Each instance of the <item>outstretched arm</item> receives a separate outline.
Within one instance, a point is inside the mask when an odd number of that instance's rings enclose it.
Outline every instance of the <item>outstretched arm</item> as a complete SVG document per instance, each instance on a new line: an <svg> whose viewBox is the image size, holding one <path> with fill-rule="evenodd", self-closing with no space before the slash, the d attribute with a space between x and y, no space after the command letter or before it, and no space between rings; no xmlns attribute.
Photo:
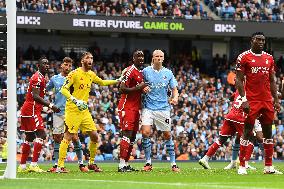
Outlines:
<svg viewBox="0 0 284 189"><path fill-rule="evenodd" d="M242 98L242 104L244 112L248 114L250 110L250 107L248 102L246 98L244 86L244 82L245 78L244 77L244 73L241 71L237 71L236 74L236 87L239 92L239 93Z"/></svg>

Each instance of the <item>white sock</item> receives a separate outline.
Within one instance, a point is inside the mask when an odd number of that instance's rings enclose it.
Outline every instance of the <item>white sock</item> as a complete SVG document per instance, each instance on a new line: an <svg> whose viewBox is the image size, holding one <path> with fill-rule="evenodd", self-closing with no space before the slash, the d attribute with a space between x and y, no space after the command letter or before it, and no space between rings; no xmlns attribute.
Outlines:
<svg viewBox="0 0 284 189"><path fill-rule="evenodd" d="M79 165L83 164L83 160L79 161L78 162Z"/></svg>
<svg viewBox="0 0 284 189"><path fill-rule="evenodd" d="M149 160L148 161L147 159L146 164L148 163L151 164L151 159Z"/></svg>
<svg viewBox="0 0 284 189"><path fill-rule="evenodd" d="M20 165L22 169L26 169L26 164L20 164Z"/></svg>
<svg viewBox="0 0 284 189"><path fill-rule="evenodd" d="M248 168L248 161L245 161L245 167Z"/></svg>
<svg viewBox="0 0 284 189"><path fill-rule="evenodd" d="M172 163L171 162L171 166L177 165L176 164L176 162Z"/></svg>
<svg viewBox="0 0 284 189"><path fill-rule="evenodd" d="M124 159L120 159L119 168L124 168L122 167L126 166L125 160Z"/></svg>
<svg viewBox="0 0 284 189"><path fill-rule="evenodd" d="M31 162L31 166L36 166L37 164L37 162Z"/></svg>
<svg viewBox="0 0 284 189"><path fill-rule="evenodd" d="M231 160L231 163L234 164L236 163L236 160Z"/></svg>
<svg viewBox="0 0 284 189"><path fill-rule="evenodd" d="M203 159L208 162L210 158L210 157L206 155L201 159Z"/></svg>

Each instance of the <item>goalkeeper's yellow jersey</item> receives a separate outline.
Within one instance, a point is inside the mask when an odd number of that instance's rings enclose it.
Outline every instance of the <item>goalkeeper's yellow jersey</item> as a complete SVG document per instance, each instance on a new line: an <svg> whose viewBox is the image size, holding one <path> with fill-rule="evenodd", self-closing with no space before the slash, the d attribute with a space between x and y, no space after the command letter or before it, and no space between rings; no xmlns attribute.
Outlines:
<svg viewBox="0 0 284 189"><path fill-rule="evenodd" d="M115 80L103 80L97 76L94 72L90 70L87 72L83 71L81 67L76 69L69 73L61 89L61 93L67 98L66 105L66 111L74 110L78 110L77 106L70 100L71 95L76 98L76 99L85 101L87 103L89 96L89 95L91 88L92 83L96 83L99 85L105 86L115 84L118 82Z"/></svg>

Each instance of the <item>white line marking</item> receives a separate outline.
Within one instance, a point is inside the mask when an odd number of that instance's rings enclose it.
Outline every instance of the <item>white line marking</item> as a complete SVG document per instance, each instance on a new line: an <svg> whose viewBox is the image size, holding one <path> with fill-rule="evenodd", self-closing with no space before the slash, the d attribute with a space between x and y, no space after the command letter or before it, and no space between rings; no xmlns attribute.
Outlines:
<svg viewBox="0 0 284 189"><path fill-rule="evenodd" d="M116 183L135 184L154 185L159 185L178 186L191 186L195 185L195 187L212 188L222 188L241 189L274 189L276 188L266 187L260 187L242 186L235 186L223 185L226 184L241 184L237 182L219 183L203 183L205 182L199 183L198 182L192 183L178 183L180 182L175 183L157 182L151 182L129 181L109 180L101 180L81 179L58 179L38 178L18 178L16 179L23 180L36 180L55 181L74 181L91 182L95 182L112 183Z"/></svg>

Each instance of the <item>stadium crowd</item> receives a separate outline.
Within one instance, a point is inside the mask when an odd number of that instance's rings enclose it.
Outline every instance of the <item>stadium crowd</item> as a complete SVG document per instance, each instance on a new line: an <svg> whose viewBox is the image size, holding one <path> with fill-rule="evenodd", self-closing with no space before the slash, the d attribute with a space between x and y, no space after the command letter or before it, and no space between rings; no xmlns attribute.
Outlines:
<svg viewBox="0 0 284 189"><path fill-rule="evenodd" d="M56 13L79 14L96 15L119 16L138 16L161 17L167 17L191 19L213 19L209 12L205 11L203 5L207 5L209 9L217 15L224 19L251 21L283 21L284 7L284 0L270 0L266 1L256 0L247 1L239 0L204 0L204 4L199 2L201 0L191 0L193 1L183 0L176 1L170 0L133 0L129 1L125 0L105 0L107 1L100 0L96 1L86 0L17 0L17 9L20 11L33 11L45 13ZM0 11L5 11L5 0L0 0Z"/></svg>
<svg viewBox="0 0 284 189"><path fill-rule="evenodd" d="M178 87L180 95L178 105L174 106L172 113L172 133L174 137L176 156L177 160L198 160L205 154L209 147L218 136L219 129L222 124L224 116L228 111L230 107L229 95L234 91L233 87L227 84L227 74L235 66L229 63L225 55L222 57L218 55L212 60L212 71L215 67L215 74L211 76L206 75L199 70L201 59L194 50L191 52L178 54L165 60L165 66L171 68L178 82ZM120 135L118 126L119 121L117 107L119 97L118 86L100 87L93 84L88 104L93 117L99 129L100 142L99 149L97 153L96 160L107 160L118 159ZM65 56L69 56L78 61L79 53L72 50L67 54L62 48L57 51L50 49L45 51L41 48L36 49L31 46L26 50L19 48L17 50L17 71L18 75L17 82L18 112L24 101L29 79L36 70L36 61L40 55L45 54L50 61L50 67L49 74L45 76L48 81L52 75L60 73L60 60ZM93 68L101 78L108 79L118 78L122 69L126 67L131 59L131 55L124 51L120 53L116 50L109 54L105 54L101 53L100 48L96 46L89 49L94 55L95 61ZM284 147L283 138L284 134L283 121L283 110L276 117L273 127L273 132L275 148L274 159L284 159ZM48 136L44 143L44 147L41 153L40 160L43 161L52 159L53 149L52 140L52 116L51 112L44 113L46 129ZM151 137L153 159L165 160L167 157L165 147L159 132L155 131ZM131 159L144 159L144 153L141 142L142 135L138 133L136 138L137 140L132 152ZM219 149L213 159L218 160L230 160L232 151L231 149L232 141L228 141L228 147L223 147ZM1 137L4 137L6 126L6 108L3 100L0 105L0 123ZM85 158L88 159L88 145L90 137L79 134L82 143ZM264 156L256 144L252 159L261 160ZM25 137L24 133L18 132L18 137L17 142L19 155L21 152L21 145L24 141ZM74 151L74 147L70 145L67 157L68 161L76 160L76 155ZM4 69L0 69L0 76L1 88L5 88L6 84L6 77ZM145 56L145 65L149 64L151 60L151 54L149 50L144 50ZM47 97L51 102L54 97L53 91L47 91ZM280 86L280 79L284 76L278 74L277 83ZM281 57L277 64L284 65ZM284 68L279 67L279 71Z"/></svg>
<svg viewBox="0 0 284 189"><path fill-rule="evenodd" d="M218 15L223 18L228 19L239 21L239 20L250 21L283 21L284 7L284 1L282 0L269 0L265 1L255 0L248 1L236 0L229 1L223 0L224 1L218 0L204 0L205 4L213 11Z"/></svg>

